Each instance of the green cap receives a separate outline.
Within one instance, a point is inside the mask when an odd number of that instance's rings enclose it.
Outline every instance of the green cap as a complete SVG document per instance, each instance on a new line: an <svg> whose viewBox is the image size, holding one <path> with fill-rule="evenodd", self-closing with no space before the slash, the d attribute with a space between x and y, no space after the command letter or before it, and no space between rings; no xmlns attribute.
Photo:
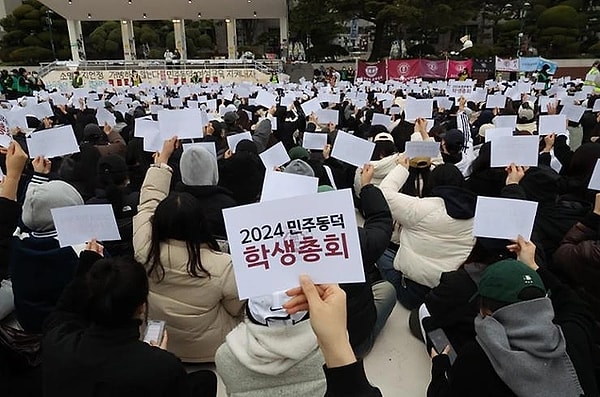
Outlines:
<svg viewBox="0 0 600 397"><path fill-rule="evenodd" d="M479 296L510 304L522 301L518 297L522 290L529 287L534 287L539 289L545 293L546 289L539 275L532 269L523 263L514 259L506 259L491 265L486 269L479 284Z"/></svg>
<svg viewBox="0 0 600 397"><path fill-rule="evenodd" d="M301 159L302 160L309 160L310 158L310 154L305 148L298 146L296 146L291 149L288 154L291 160Z"/></svg>

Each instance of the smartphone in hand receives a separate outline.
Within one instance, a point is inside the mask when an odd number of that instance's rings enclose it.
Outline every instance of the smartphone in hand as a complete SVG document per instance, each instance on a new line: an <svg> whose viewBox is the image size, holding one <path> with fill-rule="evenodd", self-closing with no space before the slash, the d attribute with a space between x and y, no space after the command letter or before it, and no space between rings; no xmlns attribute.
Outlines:
<svg viewBox="0 0 600 397"><path fill-rule="evenodd" d="M149 320L146 329L143 341L149 344L151 341L155 341L156 345L160 346L162 342L163 337L166 323L163 321L153 320Z"/></svg>
<svg viewBox="0 0 600 397"><path fill-rule="evenodd" d="M442 353L447 346L449 346L450 350L448 354L451 366L456 359L457 355L455 351L445 333L443 329L439 328L427 333L427 337L433 346L433 347L438 354L442 354Z"/></svg>

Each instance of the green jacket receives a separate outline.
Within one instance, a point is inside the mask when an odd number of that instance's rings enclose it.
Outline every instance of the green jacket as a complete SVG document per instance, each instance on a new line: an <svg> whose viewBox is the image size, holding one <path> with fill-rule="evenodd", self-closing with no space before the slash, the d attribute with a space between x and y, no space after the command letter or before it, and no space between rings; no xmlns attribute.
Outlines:
<svg viewBox="0 0 600 397"><path fill-rule="evenodd" d="M74 76L72 82L73 89L74 88L79 88L83 87L84 83L83 84L83 79L80 75L78 76Z"/></svg>

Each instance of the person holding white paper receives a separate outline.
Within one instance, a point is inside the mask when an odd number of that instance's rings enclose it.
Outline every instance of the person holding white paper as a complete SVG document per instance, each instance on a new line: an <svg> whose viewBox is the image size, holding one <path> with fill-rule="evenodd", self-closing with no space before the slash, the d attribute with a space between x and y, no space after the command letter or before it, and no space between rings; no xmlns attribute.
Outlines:
<svg viewBox="0 0 600 397"><path fill-rule="evenodd" d="M133 230L132 221L133 217L137 212L137 206L139 202L139 191L134 190L130 185L129 172L125 159L117 155L109 155L101 158L98 162L95 195L90 199L86 201L86 204L111 204L117 224L121 238L119 241L107 241L103 244L112 256L125 256L132 257L134 253L132 242Z"/></svg>
<svg viewBox="0 0 600 397"><path fill-rule="evenodd" d="M17 319L25 331L33 333L41 332L43 322L54 307L62 290L71 280L78 262L78 257L82 246L60 248L51 213L51 209L83 204L83 200L74 187L62 181L48 181L47 175L50 171L51 163L46 159L40 157L33 160L33 165L35 173L27 188L23 206L15 202L10 204L11 210L3 219L2 229L6 234L1 237L3 246L10 247L10 254L2 255L0 269L9 269L12 281ZM24 162L20 160L25 155L17 143L12 143L8 150L7 161L7 177L9 181L21 175ZM23 226L18 226L19 212Z"/></svg>
<svg viewBox="0 0 600 397"><path fill-rule="evenodd" d="M377 263L382 275L395 286L398 299L406 308L413 309L422 304L425 296L430 289L438 285L441 274L445 271L455 270L465 261L475 243L472 233L476 199L474 194L463 188L464 180L462 174L454 165L444 164L437 167L432 171L423 192L424 198L412 197L399 192L409 177L409 163L406 158L398 159L398 165L382 182L380 186L391 209L394 220L402 226L399 248L392 263L385 254Z"/></svg>
<svg viewBox="0 0 600 397"><path fill-rule="evenodd" d="M235 397L259 397L267 395L321 396L326 393L326 383L325 376L321 368L325 361L317 342L317 338L311 328L308 313L303 310L290 315L281 306L288 298L284 292L278 292L270 296L255 297L248 300L246 311L247 317L242 323L228 334L226 340L217 351L215 359L216 368L226 387L228 396Z"/></svg>
<svg viewBox="0 0 600 397"><path fill-rule="evenodd" d="M140 339L143 332L150 334L153 325L147 320L148 278L143 266L128 257L104 258L104 246L93 240L87 243L80 259L73 282L64 290L55 309L44 325L44 336L42 341L43 393L48 396L83 396L94 390L97 397L130 395L133 389L147 397L186 397L197 396L216 397L217 381L215 374L208 369L187 373L180 360L169 351L169 336L166 331L147 342Z"/></svg>
<svg viewBox="0 0 600 397"><path fill-rule="evenodd" d="M487 268L480 279L478 289L479 313L475 319L476 340L463 347L455 364L451 366L447 356L432 354L432 380L428 392L430 396L476 396L493 394L500 396L529 396L533 386L542 396L597 396L599 392L593 364L596 355L592 335L597 334L597 326L591 318L589 308L570 287L562 282L545 267L538 265L535 245L520 236L506 248L517 255L517 260L509 259L495 263ZM530 373L537 373L539 368L544 368L544 373L553 372L542 382L531 381ZM518 331L528 329L527 336Z"/></svg>
<svg viewBox="0 0 600 397"><path fill-rule="evenodd" d="M149 310L150 318L166 320L169 336L170 350L185 362L213 362L216 350L223 343L226 334L240 322L243 305L239 300L230 255L221 252L218 243L208 228L200 202L189 193L169 192L173 170L167 164L178 144L177 137L164 142L162 151L155 156L155 164L148 171L141 192L138 213L133 219L135 258L146 266L150 281Z"/></svg>
<svg viewBox="0 0 600 397"><path fill-rule="evenodd" d="M231 191L218 185L219 177L217 159L212 154L202 147L193 146L185 151L181 157L179 164L181 176L181 181L175 185L175 191L180 192L187 192L194 196L200 203L203 209L206 221L210 229L215 236L219 238L226 239L226 233L222 210L226 208L237 206L236 202Z"/></svg>
<svg viewBox="0 0 600 397"><path fill-rule="evenodd" d="M232 153L230 149L225 152L223 159L219 160L219 185L232 192L234 198L239 205L248 204L257 202L261 191L265 173L265 168L258 154L257 148L254 142L250 140L242 140L237 144L235 153Z"/></svg>

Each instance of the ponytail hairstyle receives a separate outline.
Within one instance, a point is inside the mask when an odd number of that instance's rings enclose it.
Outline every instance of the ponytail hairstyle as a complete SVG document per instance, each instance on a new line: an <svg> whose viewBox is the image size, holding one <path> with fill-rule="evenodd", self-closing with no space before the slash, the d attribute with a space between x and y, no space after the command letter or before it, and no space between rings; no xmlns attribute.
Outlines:
<svg viewBox="0 0 600 397"><path fill-rule="evenodd" d="M199 278L210 277L210 273L202 266L200 249L202 244L206 244L211 250L220 252L219 245L209 229L201 204L195 197L188 193L173 192L159 204L152 219L152 227L151 244L146 263L148 276L153 277L159 282L163 280L165 276L164 265L161 260L161 244L171 239L185 242L188 256L187 266L187 272L190 276Z"/></svg>
<svg viewBox="0 0 600 397"><path fill-rule="evenodd" d="M117 257L108 259L102 259L94 264L86 276L86 283L88 291L87 314L92 323L112 328L119 328L127 325L133 320L137 310L142 304L146 303L149 290L148 278L142 265L132 259L128 259L124 257Z"/></svg>

